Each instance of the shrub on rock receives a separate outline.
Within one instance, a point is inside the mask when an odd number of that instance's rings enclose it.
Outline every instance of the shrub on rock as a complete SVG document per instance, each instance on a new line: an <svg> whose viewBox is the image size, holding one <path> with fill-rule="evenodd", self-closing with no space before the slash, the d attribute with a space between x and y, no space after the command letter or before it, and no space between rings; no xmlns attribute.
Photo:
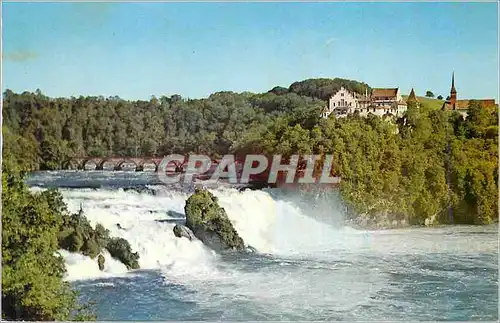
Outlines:
<svg viewBox="0 0 500 323"><path fill-rule="evenodd" d="M139 257L138 253L133 253L127 240L120 238L110 238L109 234L109 230L105 229L101 224L97 224L94 229L84 215L81 208L79 212L65 217L64 221L58 234L59 247L72 252L77 252L87 256L93 259L99 255L103 249L107 249L110 253L112 257L117 259L126 265L128 269L139 269L138 261Z"/></svg>
<svg viewBox="0 0 500 323"><path fill-rule="evenodd" d="M127 269L137 269L140 267L138 262L139 256L138 252L133 253L131 247L128 241L122 238L113 238L109 240L109 241L106 247L112 257L117 259L121 261L122 263L126 265Z"/></svg>
<svg viewBox="0 0 500 323"><path fill-rule="evenodd" d="M186 226L191 229L194 235L204 243L210 247L217 250L233 249L234 250L245 250L244 240L237 233L223 208L218 205L216 197L207 190L203 189L196 189L194 194L187 199L185 207L186 221Z"/></svg>

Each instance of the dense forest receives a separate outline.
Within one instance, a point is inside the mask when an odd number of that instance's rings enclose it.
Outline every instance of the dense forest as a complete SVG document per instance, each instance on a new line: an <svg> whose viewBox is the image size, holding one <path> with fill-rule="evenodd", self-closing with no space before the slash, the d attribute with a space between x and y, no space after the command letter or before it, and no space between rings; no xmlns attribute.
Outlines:
<svg viewBox="0 0 500 323"><path fill-rule="evenodd" d="M92 228L81 214L69 214L58 191L30 192L22 180L23 172L59 169L70 156L161 155L172 153L204 153L215 157L229 153L247 153L282 154L285 158L293 154L334 154L334 171L343 178L339 188L348 208L350 217L367 225L371 223L444 224L488 224L498 221L498 106L485 107L471 100L467 119L455 112L437 110L416 102L408 102L408 112L401 118L360 117L356 115L341 119L321 119L320 114L326 99L342 86L361 93L370 88L366 84L342 79L314 79L294 83L288 88L276 87L264 94L219 92L205 99L190 100L177 96L152 98L148 101L129 101L114 97L49 98L39 91L17 94L7 89L3 96L2 233L2 301L3 319L53 320L90 319L87 308L78 304L76 296L62 280L65 269L61 258L55 255L58 249L63 248L95 257L105 248L130 268L136 268L138 255L131 251L128 242L113 238L101 227Z"/></svg>
<svg viewBox="0 0 500 323"><path fill-rule="evenodd" d="M70 156L163 155L174 153L201 153L216 157L229 153L249 153L282 154L285 158L293 154L333 154L335 172L342 177L340 189L354 216L362 215L367 218L390 217L410 224L439 223L466 223L475 224L490 223L497 220L498 154L498 106L485 107L471 100L468 117L464 119L460 114L433 109L417 102L409 102L406 115L398 119L351 116L340 120L319 118L321 110L326 104L324 99L343 86L359 93L371 88L366 84L345 79L311 79L294 83L288 88L276 87L266 93L258 94L248 93L218 92L204 99L184 99L180 96L152 98L148 101L129 101L114 97L49 98L40 92L16 94L8 90L4 93L3 119L4 153L5 161L25 170L59 169Z"/></svg>
<svg viewBox="0 0 500 323"><path fill-rule="evenodd" d="M70 156L147 156L156 155L161 156L171 153L203 153L217 156L231 152L240 143L244 134L250 130L262 129L274 123L275 118L285 117L290 126L298 124L305 129L311 129L318 123L320 111L325 103L319 99L331 95L345 83L348 88L363 90L366 86L358 82L339 79L329 80L320 79L294 83L289 89L278 90L274 89L264 94L222 92L216 93L205 99L197 100L184 99L180 96L153 98L148 101L128 101L115 97L48 98L40 92L16 94L8 90L4 94L3 118L5 126L3 130L6 142L18 141L18 145L5 145L6 152L16 156L18 164L27 164L28 169L57 169Z"/></svg>

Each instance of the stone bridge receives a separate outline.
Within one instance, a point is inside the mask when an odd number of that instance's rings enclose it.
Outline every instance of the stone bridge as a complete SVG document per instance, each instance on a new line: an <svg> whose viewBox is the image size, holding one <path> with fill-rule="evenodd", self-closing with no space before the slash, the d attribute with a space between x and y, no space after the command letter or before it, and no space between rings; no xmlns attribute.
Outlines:
<svg viewBox="0 0 500 323"><path fill-rule="evenodd" d="M95 165L95 170L104 170L104 167L110 165L112 169L118 171L123 169L125 164L133 164L136 171L144 171L146 166L154 167L156 173L164 157L135 157L115 156L113 157L74 157L70 159L63 164L63 169L86 170L91 164ZM180 163L177 161L171 161L168 165L166 169L167 172L176 172L176 170L183 169L187 161L187 157L184 162Z"/></svg>

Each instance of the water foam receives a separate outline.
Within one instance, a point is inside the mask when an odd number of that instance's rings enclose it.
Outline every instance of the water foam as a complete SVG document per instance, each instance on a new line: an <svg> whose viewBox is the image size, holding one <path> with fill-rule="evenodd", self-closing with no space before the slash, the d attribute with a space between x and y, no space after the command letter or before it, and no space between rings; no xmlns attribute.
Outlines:
<svg viewBox="0 0 500 323"><path fill-rule="evenodd" d="M92 226L100 222L109 231L111 236L121 237L129 241L133 250L138 252L140 256L139 262L141 269L158 269L164 267L171 267L184 272L204 270L199 266L193 268L192 263L210 263L211 259L215 257L214 253L204 247L200 241L192 241L176 238L172 231L175 224L162 221L172 219L167 213L169 210L182 213L186 195L178 192L172 193L164 192L163 196L154 196L150 194L132 191L114 190L61 190L71 212L77 211L81 205Z"/></svg>
<svg viewBox="0 0 500 323"><path fill-rule="evenodd" d="M71 253L65 250L59 250L59 254L64 258L67 271L64 279L67 281L72 281L92 279L117 277L127 275L128 271L125 265L119 261L112 258L106 250L102 253L105 258L104 270L100 271L98 267L97 259L91 259L90 257L75 253Z"/></svg>
<svg viewBox="0 0 500 323"><path fill-rule="evenodd" d="M183 214L185 202L189 195L178 191L172 191L160 186L151 186L148 191L138 192L133 190L89 189L62 189L61 191L70 211L77 212L81 205L92 226L100 222L110 232L111 236L122 237L129 241L133 250L140 254L139 263L142 269L159 269L168 273L172 277L192 277L198 279L214 275L217 271L217 255L197 240L192 241L175 237L172 231L175 223L167 221L175 219L166 214L170 211ZM303 214L293 202L277 199L265 191L240 190L224 188L211 191L219 198L220 205L224 207L230 219L246 244L256 248L258 252L272 254L290 254L327 249L337 235L332 228ZM81 255L65 254L71 270L71 279L76 279L78 275L82 277L100 277L95 271L95 261ZM105 270L105 274L123 275L123 268L118 267ZM81 266L80 270L73 269L77 264Z"/></svg>

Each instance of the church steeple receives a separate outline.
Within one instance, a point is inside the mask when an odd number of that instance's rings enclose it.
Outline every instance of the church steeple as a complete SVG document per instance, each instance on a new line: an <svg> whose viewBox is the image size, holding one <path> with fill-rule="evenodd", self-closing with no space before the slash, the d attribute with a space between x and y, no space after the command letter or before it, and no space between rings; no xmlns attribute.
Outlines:
<svg viewBox="0 0 500 323"><path fill-rule="evenodd" d="M452 82L451 89L451 93L457 93L456 88L455 90L454 79L454 71L452 74Z"/></svg>
<svg viewBox="0 0 500 323"><path fill-rule="evenodd" d="M454 108L455 110L455 106L457 98L457 92L454 83L454 71L452 74L452 82L450 94L450 104L453 110Z"/></svg>

